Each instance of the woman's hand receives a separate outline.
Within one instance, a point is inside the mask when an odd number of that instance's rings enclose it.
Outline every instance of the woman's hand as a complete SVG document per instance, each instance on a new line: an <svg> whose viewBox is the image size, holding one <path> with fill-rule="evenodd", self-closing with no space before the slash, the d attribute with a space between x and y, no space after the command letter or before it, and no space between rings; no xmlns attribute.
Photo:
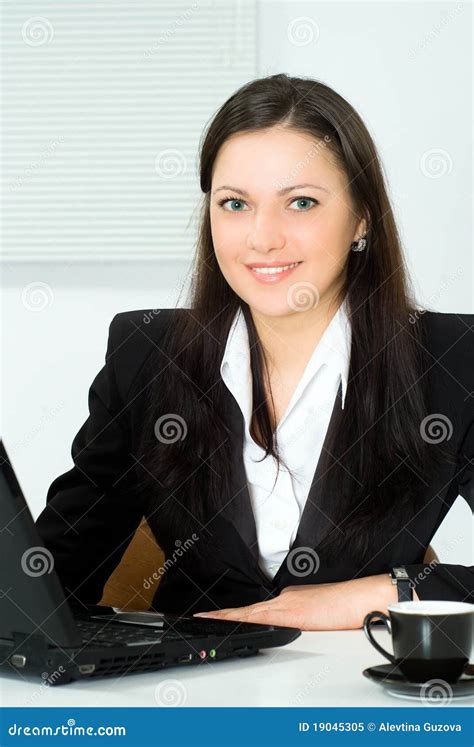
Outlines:
<svg viewBox="0 0 474 747"><path fill-rule="evenodd" d="M243 607L222 609L193 615L235 621L248 622L299 628L306 631L348 629L362 628L364 617L369 612L375 610L387 613L387 605L398 601L397 590L388 573L379 575L364 577L342 582L288 586L283 589L278 596L269 600ZM415 590L412 597L417 601L418 597Z"/></svg>

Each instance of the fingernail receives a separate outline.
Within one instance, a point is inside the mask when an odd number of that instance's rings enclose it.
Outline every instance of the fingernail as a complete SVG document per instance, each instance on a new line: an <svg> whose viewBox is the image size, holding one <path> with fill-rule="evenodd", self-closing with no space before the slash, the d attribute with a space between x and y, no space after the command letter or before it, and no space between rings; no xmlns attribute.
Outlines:
<svg viewBox="0 0 474 747"><path fill-rule="evenodd" d="M205 617L211 615L212 615L212 613L206 612L202 612L200 613L194 613L193 616L198 616Z"/></svg>

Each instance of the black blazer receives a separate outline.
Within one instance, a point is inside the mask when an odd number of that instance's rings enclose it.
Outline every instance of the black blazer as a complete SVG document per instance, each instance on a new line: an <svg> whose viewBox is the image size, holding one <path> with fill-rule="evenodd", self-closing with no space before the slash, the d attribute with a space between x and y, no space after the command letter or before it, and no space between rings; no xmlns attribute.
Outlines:
<svg viewBox="0 0 474 747"><path fill-rule="evenodd" d="M187 614L208 609L241 606L277 596L283 587L300 583L326 583L388 572L393 565L404 563L421 599L447 599L474 602L474 567L441 563L429 569L423 562L425 550L459 493L474 508L474 315L426 312L417 321L427 325L429 352L434 360L427 373L432 389L433 412L445 414L452 423L458 465L442 465L436 484L427 486L423 510L393 537L380 537L380 548L373 548L367 561L355 567L349 555L325 566L324 553L318 552L320 565L316 576L292 576L285 560L272 581L259 568L256 528L247 485L242 453L243 417L234 397L228 392L232 434L235 439L234 486L225 507L210 523L206 537L207 559L204 563L190 548L166 568L153 599L154 610ZM153 351L160 348L160 339L177 309L123 311L115 316L110 325L105 365L93 380L89 392L89 416L72 441L73 468L54 479L47 493L46 506L35 523L42 539L54 557L56 570L69 599L95 605L100 600L106 581L117 566L144 514L161 548L174 548L176 539L156 511L150 513L146 500L131 497L137 474L137 446L144 415L145 396L152 377L145 366ZM326 522L318 511L319 498L315 483L317 469L292 548L307 547L316 549L331 526L330 506L325 505ZM163 368L170 364L163 350Z"/></svg>

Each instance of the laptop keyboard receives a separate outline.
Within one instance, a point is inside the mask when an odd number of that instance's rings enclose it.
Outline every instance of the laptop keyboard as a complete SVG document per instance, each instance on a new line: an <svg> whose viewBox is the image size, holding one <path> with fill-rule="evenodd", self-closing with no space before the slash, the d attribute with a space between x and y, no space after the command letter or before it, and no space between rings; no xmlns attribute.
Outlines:
<svg viewBox="0 0 474 747"><path fill-rule="evenodd" d="M103 646L139 645L153 643L161 643L163 630L148 630L138 629L134 626L122 625L111 623L105 626L98 622L76 619L75 622L83 638L83 644L89 644L94 643Z"/></svg>
<svg viewBox="0 0 474 747"><path fill-rule="evenodd" d="M83 644L98 644L102 646L141 645L188 638L205 637L215 635L224 637L234 633L255 633L255 626L250 624L208 619L204 621L196 618L192 620L176 618L176 622L172 622L173 627L165 624L164 628L156 628L127 623L118 623L110 621L104 624L98 621L76 618L75 622L83 638Z"/></svg>

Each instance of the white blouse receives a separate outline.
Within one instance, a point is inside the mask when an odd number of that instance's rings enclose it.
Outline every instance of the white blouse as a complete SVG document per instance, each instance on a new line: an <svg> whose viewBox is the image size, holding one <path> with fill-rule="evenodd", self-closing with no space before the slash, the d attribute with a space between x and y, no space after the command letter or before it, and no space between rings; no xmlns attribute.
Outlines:
<svg viewBox="0 0 474 747"><path fill-rule="evenodd" d="M295 537L325 437L339 384L342 383L342 407L344 407L349 367L351 340L351 329L344 300L317 344L277 428L277 437L281 455L295 477L295 481L282 464L277 479L277 462L272 456L260 461L266 452L254 441L249 432L252 409L252 379L247 326L241 308L237 311L230 329L220 369L222 379L238 403L245 420L243 458L256 525L260 567L272 579L284 560Z"/></svg>

